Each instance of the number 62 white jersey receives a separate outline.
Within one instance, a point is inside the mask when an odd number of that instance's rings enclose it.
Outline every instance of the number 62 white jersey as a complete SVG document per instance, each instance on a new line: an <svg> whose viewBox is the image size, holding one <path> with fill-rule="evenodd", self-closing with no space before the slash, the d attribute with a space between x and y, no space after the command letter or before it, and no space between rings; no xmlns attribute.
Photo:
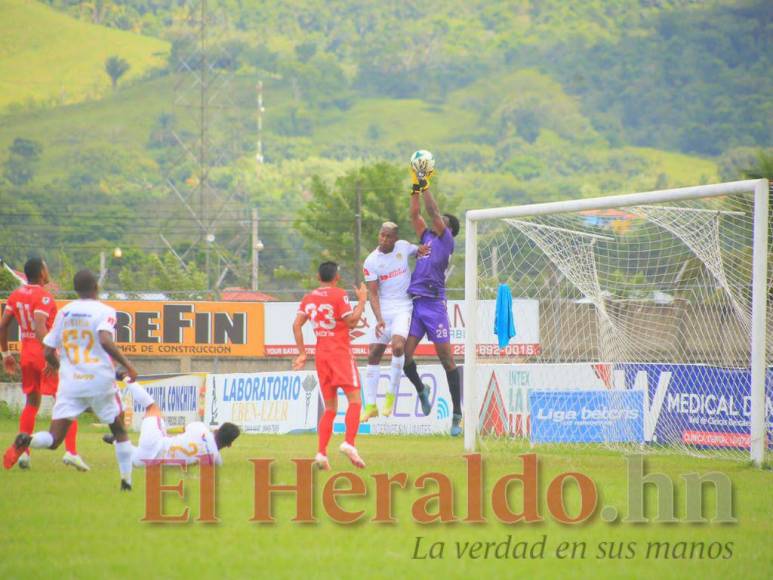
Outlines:
<svg viewBox="0 0 773 580"><path fill-rule="evenodd" d="M59 386L59 394L73 397L93 397L108 393L115 385L115 371L112 359L102 347L99 337L100 330L113 333L116 322L116 310L96 300L80 299L69 303L60 310L50 331L44 339L45 345L58 350L60 355Z"/></svg>

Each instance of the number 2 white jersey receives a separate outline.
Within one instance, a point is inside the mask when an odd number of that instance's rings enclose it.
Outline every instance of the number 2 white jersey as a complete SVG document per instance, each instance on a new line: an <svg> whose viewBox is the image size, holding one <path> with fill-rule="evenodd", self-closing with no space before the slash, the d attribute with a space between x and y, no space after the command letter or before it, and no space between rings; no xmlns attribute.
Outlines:
<svg viewBox="0 0 773 580"><path fill-rule="evenodd" d="M115 369L111 358L103 348L99 339L99 331L108 331L113 333L116 321L116 310L96 300L84 300L80 299L69 303L58 312L53 327L44 339L45 345L59 350L60 360L59 383L59 394L71 397L93 397L108 393L115 385Z"/></svg>
<svg viewBox="0 0 773 580"><path fill-rule="evenodd" d="M411 274L409 263L409 257L415 255L418 247L405 240L398 240L391 253L382 253L377 247L366 259L363 266L365 282L379 281L379 298L382 311L394 311L412 307L412 301L407 291L410 284Z"/></svg>
<svg viewBox="0 0 773 580"><path fill-rule="evenodd" d="M186 425L184 433L173 437L164 437L162 444L160 454L161 459L184 461L188 464L199 463L203 455L210 455L214 464L222 465L222 458L217 447L214 435L203 422L194 422Z"/></svg>

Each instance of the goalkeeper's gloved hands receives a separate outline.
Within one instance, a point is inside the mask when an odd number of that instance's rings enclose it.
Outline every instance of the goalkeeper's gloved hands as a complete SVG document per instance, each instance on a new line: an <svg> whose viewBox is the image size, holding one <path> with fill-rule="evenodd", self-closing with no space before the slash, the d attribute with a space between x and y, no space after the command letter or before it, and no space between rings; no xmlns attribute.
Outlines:
<svg viewBox="0 0 773 580"><path fill-rule="evenodd" d="M429 188L430 180L433 174L432 169L425 174L418 174L413 166L411 166L412 188L412 193L417 193L425 191Z"/></svg>

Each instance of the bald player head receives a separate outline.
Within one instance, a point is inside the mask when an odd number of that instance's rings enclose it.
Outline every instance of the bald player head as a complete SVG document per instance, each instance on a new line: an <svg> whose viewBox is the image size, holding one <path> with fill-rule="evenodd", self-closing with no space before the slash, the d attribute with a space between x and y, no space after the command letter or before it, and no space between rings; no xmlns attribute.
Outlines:
<svg viewBox="0 0 773 580"><path fill-rule="evenodd" d="M399 228L397 224L388 220L382 224L379 234L379 242L378 249L383 253L391 253L393 250L398 239Z"/></svg>

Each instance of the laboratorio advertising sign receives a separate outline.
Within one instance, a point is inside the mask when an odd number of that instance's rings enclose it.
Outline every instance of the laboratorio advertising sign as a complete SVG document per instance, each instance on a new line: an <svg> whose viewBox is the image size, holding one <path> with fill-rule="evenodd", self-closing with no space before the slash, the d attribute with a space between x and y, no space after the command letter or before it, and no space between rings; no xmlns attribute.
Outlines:
<svg viewBox="0 0 773 580"><path fill-rule="evenodd" d="M208 385L204 410L205 423L213 426L226 422L236 423L247 433L288 433L316 431L320 407L319 387L316 373L312 371L294 372L243 373L231 374L210 374L207 381Z"/></svg>
<svg viewBox="0 0 773 580"><path fill-rule="evenodd" d="M316 431L319 417L324 407L320 394L316 371L290 371L266 373L209 374L206 381L207 387L203 410L205 422L213 426L227 421L235 423L249 433L299 433ZM441 365L429 365L420 368L420 377L429 388L432 410L429 416L423 416L414 386L404 376L395 392L396 398L392 415L388 417L381 416L360 425L360 434L422 434L447 433L451 423L452 405L444 370ZM382 410L389 380L388 368L383 366L378 389L377 404ZM339 391L339 412L334 425L335 432L343 431L347 403L344 394ZM365 379L365 368L359 368L362 383Z"/></svg>

